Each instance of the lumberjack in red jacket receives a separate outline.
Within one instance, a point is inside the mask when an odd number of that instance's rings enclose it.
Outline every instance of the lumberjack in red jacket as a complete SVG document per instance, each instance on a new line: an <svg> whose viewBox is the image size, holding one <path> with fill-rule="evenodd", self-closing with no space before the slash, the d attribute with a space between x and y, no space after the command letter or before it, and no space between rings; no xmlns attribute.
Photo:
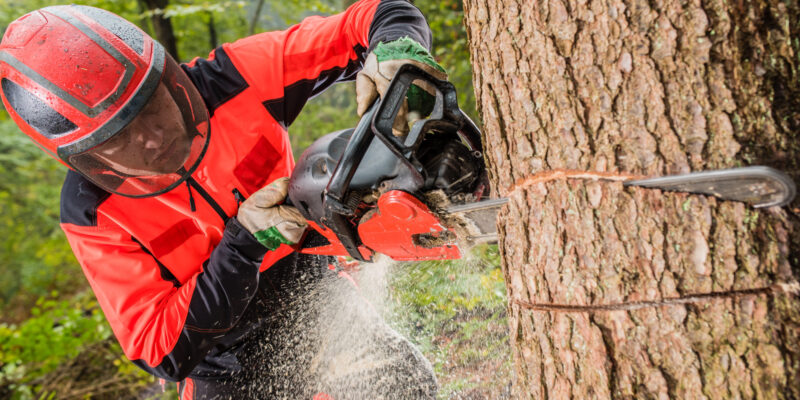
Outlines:
<svg viewBox="0 0 800 400"><path fill-rule="evenodd" d="M100 9L83 6L52 6L24 15L9 26L0 45L0 75L3 103L19 127L43 150L70 168L62 190L61 225L107 318L128 359L156 376L181 383L182 398L238 398L301 397L320 389L352 395L359 391L334 382L311 389L297 368L286 378L286 365L295 362L308 367L302 360L288 360L286 331L303 323L292 319L292 310L308 303L291 299L312 295L314 285L327 277L327 258L299 255L286 245L297 241L306 225L295 209L278 205L286 195L285 179L294 167L287 131L308 99L335 83L357 78L360 111L384 90L399 63L413 62L443 77L443 71L427 53L432 37L421 12L404 0L361 0L334 17L311 17L285 31L264 33L221 46L205 58L179 66L157 42L126 20ZM376 382L365 397L433 397L436 384L429 365L415 348L377 323L379 334L363 333L365 342L391 350L392 357L376 362L375 372L396 375L394 383ZM350 378L354 382L370 374L361 370ZM326 329L316 325L299 329Z"/></svg>

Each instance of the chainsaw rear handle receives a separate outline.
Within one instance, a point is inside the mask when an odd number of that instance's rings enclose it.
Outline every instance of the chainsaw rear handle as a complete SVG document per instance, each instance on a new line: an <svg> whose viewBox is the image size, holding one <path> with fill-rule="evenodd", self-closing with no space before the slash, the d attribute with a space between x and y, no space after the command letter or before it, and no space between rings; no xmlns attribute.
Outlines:
<svg viewBox="0 0 800 400"><path fill-rule="evenodd" d="M400 67L379 104L376 114L372 120L372 130L385 144L401 158L406 158L406 154L417 149L423 138L423 133L439 128L448 128L459 131L462 138L473 151L482 152L480 132L475 124L458 106L457 93L453 84L445 80L438 80L422 69L412 64L406 64ZM430 116L415 123L406 138L397 138L392 132L392 127L409 89L415 81L423 81L435 89L435 104Z"/></svg>
<svg viewBox="0 0 800 400"><path fill-rule="evenodd" d="M399 68L382 99L373 104L363 115L332 175L325 192L327 208L344 215L352 215L355 210L351 205L346 204L351 180L372 140L376 136L389 148L396 157L407 165L415 174L415 179L421 185L424 180L421 164L411 156L421 143L425 133L434 130L452 130L457 132L470 150L478 154L482 154L481 134L474 122L459 109L455 87L450 82L437 79L422 69L412 64L405 64ZM436 90L434 108L429 117L415 123L406 138L396 138L392 132L392 127L409 88L416 81L424 81Z"/></svg>

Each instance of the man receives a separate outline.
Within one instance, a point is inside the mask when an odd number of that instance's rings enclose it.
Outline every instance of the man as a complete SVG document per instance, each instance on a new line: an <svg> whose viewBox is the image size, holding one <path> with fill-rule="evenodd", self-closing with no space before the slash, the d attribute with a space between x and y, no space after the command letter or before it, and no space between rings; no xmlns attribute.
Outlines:
<svg viewBox="0 0 800 400"><path fill-rule="evenodd" d="M0 47L0 80L4 105L16 123L43 150L70 168L62 190L61 219L64 232L126 356L140 367L161 378L180 382L181 398L309 398L321 390L340 397L433 397L436 385L429 365L418 351L375 318L347 316L349 322L366 320L372 328L332 342L318 332L328 329L317 321L334 323L316 303L327 294L328 259L298 255L288 246L300 240L306 223L295 209L280 204L286 195L287 179L294 164L286 130L308 99L336 82L357 79L357 95L361 114L383 92L398 66L409 61L442 78L445 72L429 55L431 34L421 13L404 0L360 0L338 16L309 18L285 31L260 34L218 47L206 58L178 66L157 42L126 20L100 9L76 5L48 7L23 16L8 26ZM352 348L357 367L348 373L348 362L321 362L317 354L342 352L342 343L370 345L370 351ZM403 134L405 122L399 121L396 134ZM386 358L371 355L382 348Z"/></svg>

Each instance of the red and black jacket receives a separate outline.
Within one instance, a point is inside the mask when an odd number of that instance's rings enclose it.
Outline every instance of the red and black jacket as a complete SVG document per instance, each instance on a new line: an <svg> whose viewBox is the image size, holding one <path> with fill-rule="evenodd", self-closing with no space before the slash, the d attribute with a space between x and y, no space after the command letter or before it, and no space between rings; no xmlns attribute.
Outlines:
<svg viewBox="0 0 800 400"><path fill-rule="evenodd" d="M104 192L77 173L69 171L62 190L61 223L72 248L126 356L151 373L170 380L180 380L187 376L206 377L219 373L218 361L208 362L207 356L241 336L236 327L258 288L259 274L292 251L286 246L269 253L234 218L241 200L278 177L289 176L294 165L287 130L308 99L334 83L354 79L371 45L409 36L430 49L431 33L420 11L405 0L361 0L340 14L329 17L311 17L284 31L259 34L216 48L207 59L197 59L183 66L203 97L210 113L210 143L205 157L185 184L156 197L132 199Z"/></svg>

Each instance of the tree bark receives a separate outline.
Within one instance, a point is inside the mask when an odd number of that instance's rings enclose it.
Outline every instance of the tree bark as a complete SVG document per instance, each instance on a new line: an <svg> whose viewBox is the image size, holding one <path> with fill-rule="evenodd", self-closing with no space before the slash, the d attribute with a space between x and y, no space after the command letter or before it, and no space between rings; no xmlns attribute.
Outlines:
<svg viewBox="0 0 800 400"><path fill-rule="evenodd" d="M167 53L171 55L175 60L180 61L178 55L176 38L172 26L170 19L164 17L162 12L154 12L155 11L162 11L169 5L169 0L143 0L148 10L152 12L151 21L156 35L156 39L163 45Z"/></svg>
<svg viewBox="0 0 800 400"><path fill-rule="evenodd" d="M524 398L800 398L800 300L797 296L800 246L797 203L785 208L755 209L709 197L623 187L619 180L626 175L658 175L748 165L770 165L798 178L800 111L800 7L797 2L700 0L464 0L477 103L484 122L486 156L496 195L507 195L512 199L498 218L501 250L508 290L510 338L515 362L515 395Z"/></svg>

